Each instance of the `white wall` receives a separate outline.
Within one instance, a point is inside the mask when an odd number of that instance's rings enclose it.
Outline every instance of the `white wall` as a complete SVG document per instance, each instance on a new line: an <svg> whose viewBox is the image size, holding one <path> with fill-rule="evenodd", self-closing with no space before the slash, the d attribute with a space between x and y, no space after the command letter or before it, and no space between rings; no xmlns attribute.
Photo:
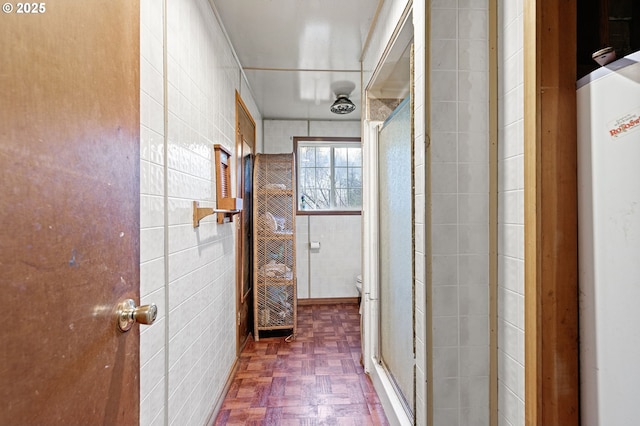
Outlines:
<svg viewBox="0 0 640 426"><path fill-rule="evenodd" d="M167 317L166 313L165 258L164 240L165 236L164 217L164 139L163 13L162 4L152 6L151 0L142 0L141 4L140 47L140 96L141 148L140 185L141 196L140 209L140 261L140 292L142 304L156 303L158 307L158 317L152 326L141 327L140 361L141 365L140 378L140 425L163 425L165 413L166 360L165 333Z"/></svg>
<svg viewBox="0 0 640 426"><path fill-rule="evenodd" d="M518 426L525 424L524 409L524 209L524 176L523 89L524 85L523 52L523 0L500 0L498 8L498 55L499 127L498 150L499 173L498 216L498 266L498 363L499 385L498 392L499 402L498 407L500 424Z"/></svg>
<svg viewBox="0 0 640 426"><path fill-rule="evenodd" d="M488 192L489 188L488 133L488 2L455 2L433 1L431 13L431 121L432 261L433 333L434 425L487 425L489 420L489 351L488 302L489 298L488 255Z"/></svg>
<svg viewBox="0 0 640 426"><path fill-rule="evenodd" d="M355 279L361 272L361 216L342 216L338 215L308 216L296 217L296 240L297 294L299 299L312 298L325 298L356 297ZM360 137L360 121L264 120L264 153L288 153L293 151L293 137ZM318 241L322 244L320 250L309 251L309 241Z"/></svg>
<svg viewBox="0 0 640 426"><path fill-rule="evenodd" d="M213 166L213 144L221 143L233 152L235 148L235 90L240 91L260 129L260 117L245 83L241 82L239 66L207 0L166 0L166 14L161 1L141 0L141 303L157 303L160 314L154 325L141 329L141 425L182 424L205 424L221 394L235 359L235 224L217 225L213 216L205 219L197 230L192 227L192 201L200 201L202 206L215 206L215 172ZM165 56L167 72L163 74ZM167 28L163 24L164 15L167 19ZM166 35L167 45L162 44Z"/></svg>
<svg viewBox="0 0 640 426"><path fill-rule="evenodd" d="M309 223L309 241L318 241L321 245L320 250L309 250L308 245L302 248L304 252L309 253L308 261L309 269L309 298L357 297L358 293L355 286L357 275L361 274L361 217L357 215L308 216L299 217L298 222L304 222L305 218Z"/></svg>

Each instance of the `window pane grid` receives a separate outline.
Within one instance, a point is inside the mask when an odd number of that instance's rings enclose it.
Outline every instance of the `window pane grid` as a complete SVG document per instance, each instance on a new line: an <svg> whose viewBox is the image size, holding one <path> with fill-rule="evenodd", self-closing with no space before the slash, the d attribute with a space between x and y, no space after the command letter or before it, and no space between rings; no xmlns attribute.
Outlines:
<svg viewBox="0 0 640 426"><path fill-rule="evenodd" d="M362 198L362 158L359 143L346 143L324 145L319 142L311 144L302 144L298 146L299 167L298 192L298 208L303 211L326 210L361 210Z"/></svg>

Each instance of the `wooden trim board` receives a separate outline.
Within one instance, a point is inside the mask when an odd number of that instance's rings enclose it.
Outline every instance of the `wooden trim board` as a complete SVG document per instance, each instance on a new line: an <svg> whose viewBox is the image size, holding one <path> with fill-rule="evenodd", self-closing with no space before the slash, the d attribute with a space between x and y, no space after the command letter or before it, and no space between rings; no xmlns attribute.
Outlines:
<svg viewBox="0 0 640 426"><path fill-rule="evenodd" d="M206 424L208 426L214 426L217 417L223 405L225 399L234 381L239 368L239 361L240 359L238 355L235 360L225 382L225 384L221 393L207 419Z"/></svg>
<svg viewBox="0 0 640 426"><path fill-rule="evenodd" d="M304 298L297 301L298 305L308 305L329 304L354 304L358 303L358 297L341 297L339 298Z"/></svg>
<svg viewBox="0 0 640 426"><path fill-rule="evenodd" d="M567 426L579 424L579 382L577 266L577 138L575 92L576 68L576 1L524 0L524 161L525 175L524 185L525 221L524 230L525 252L525 420L527 425L560 425Z"/></svg>
<svg viewBox="0 0 640 426"><path fill-rule="evenodd" d="M489 363L489 426L498 426L498 0L489 0L489 98L489 232L489 348L490 354Z"/></svg>

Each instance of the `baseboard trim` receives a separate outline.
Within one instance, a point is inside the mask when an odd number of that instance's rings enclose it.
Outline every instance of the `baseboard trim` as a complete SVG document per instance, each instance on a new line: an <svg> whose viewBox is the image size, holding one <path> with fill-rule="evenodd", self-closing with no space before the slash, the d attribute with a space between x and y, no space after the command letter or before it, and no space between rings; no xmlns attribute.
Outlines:
<svg viewBox="0 0 640 426"><path fill-rule="evenodd" d="M217 416L224 402L226 396L235 378L237 371L239 367L239 362L240 358L237 356L229 373L226 381L222 391L219 397L214 406L212 411L209 416L206 423L207 426L214 426Z"/></svg>
<svg viewBox="0 0 640 426"><path fill-rule="evenodd" d="M328 304L358 304L358 297L342 297L340 298L312 298L298 299L297 302L298 305L307 305Z"/></svg>

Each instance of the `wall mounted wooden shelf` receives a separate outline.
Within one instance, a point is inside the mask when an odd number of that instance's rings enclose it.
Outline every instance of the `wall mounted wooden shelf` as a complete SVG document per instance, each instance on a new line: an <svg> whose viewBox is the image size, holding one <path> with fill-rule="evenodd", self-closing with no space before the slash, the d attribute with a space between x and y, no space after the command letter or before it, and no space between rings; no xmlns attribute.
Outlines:
<svg viewBox="0 0 640 426"><path fill-rule="evenodd" d="M241 212L243 208L243 199L231 197L231 189L230 166L231 154L223 145L216 144L214 147L214 163L216 175L216 192L217 208L205 207L199 207L198 201L193 201L193 227L197 229L201 220L206 217L213 214L217 214L217 222L220 223L231 221L234 215Z"/></svg>
<svg viewBox="0 0 640 426"><path fill-rule="evenodd" d="M233 198L236 202L236 208L226 209L218 209L203 207L199 207L199 203L197 201L193 201L193 228L199 227L200 220L212 214L224 215L233 215L242 212L242 199Z"/></svg>

